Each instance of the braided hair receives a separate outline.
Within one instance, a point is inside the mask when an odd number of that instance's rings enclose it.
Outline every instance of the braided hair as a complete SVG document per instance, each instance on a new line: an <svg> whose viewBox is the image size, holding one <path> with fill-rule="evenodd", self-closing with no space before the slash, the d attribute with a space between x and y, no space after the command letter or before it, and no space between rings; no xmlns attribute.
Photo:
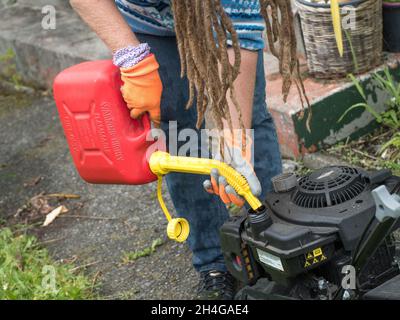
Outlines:
<svg viewBox="0 0 400 320"><path fill-rule="evenodd" d="M182 77L186 76L189 82L190 93L187 108L191 107L196 99L198 114L197 127L200 127L204 120L206 111L208 108L218 129L223 129L223 119L232 127L232 122L227 99L228 94L236 109L242 130L244 126L240 107L235 97L234 82L238 76L241 62L241 55L238 35L230 18L225 12L220 0L172 0L172 8L174 17L177 42L180 56ZM294 28L294 20L290 0L259 0L262 15L266 23L268 43L272 54L279 59L279 68L283 79L282 92L285 103L291 87L294 83L299 93L302 104L309 103L300 74L296 50L297 46ZM234 61L230 62L228 56L228 43L234 50Z"/></svg>

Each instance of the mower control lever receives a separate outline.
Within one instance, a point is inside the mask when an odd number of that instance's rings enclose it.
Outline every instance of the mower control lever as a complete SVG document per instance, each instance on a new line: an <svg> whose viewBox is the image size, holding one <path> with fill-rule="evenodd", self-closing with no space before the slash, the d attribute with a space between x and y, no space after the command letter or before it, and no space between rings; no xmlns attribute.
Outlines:
<svg viewBox="0 0 400 320"><path fill-rule="evenodd" d="M391 195L385 186L380 186L372 191L372 195L376 204L376 217L381 223L390 218L397 220L396 219L400 218L400 196L396 194Z"/></svg>
<svg viewBox="0 0 400 320"><path fill-rule="evenodd" d="M354 255L355 258L353 264L358 274L361 274L361 272L381 244L392 230L394 225L400 217L400 197L396 194L391 195L386 186L382 185L371 192L376 205L376 212L375 217L378 222L372 229L371 231L363 242L359 249Z"/></svg>

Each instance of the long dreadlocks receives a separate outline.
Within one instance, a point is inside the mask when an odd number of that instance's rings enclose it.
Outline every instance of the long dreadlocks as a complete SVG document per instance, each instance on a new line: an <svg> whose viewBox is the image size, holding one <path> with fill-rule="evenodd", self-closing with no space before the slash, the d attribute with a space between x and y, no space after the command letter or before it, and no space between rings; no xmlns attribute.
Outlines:
<svg viewBox="0 0 400 320"><path fill-rule="evenodd" d="M174 17L177 40L181 63L182 77L186 75L189 81L190 95L187 108L191 107L196 99L198 111L198 128L202 124L206 110L208 107L218 129L223 129L223 119L232 127L232 123L227 98L228 93L238 113L241 127L244 128L240 107L235 97L235 93L233 84L239 73L241 58L238 36L232 22L222 6L220 0L172 0L172 6ZM280 72L283 78L282 91L285 103L293 82L297 86L303 106L305 101L309 105L299 70L299 64L296 53L296 41L290 0L260 0L261 13L265 20L267 28L268 42L272 54L279 59ZM232 46L235 58L233 64L228 59L228 44Z"/></svg>

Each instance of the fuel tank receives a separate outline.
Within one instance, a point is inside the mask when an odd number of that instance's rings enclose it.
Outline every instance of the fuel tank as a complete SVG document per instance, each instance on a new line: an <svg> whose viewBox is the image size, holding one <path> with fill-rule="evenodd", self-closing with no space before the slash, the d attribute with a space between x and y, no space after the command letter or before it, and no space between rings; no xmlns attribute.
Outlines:
<svg viewBox="0 0 400 320"><path fill-rule="evenodd" d="M148 160L152 152L158 149L158 143L151 136L151 124L147 114L138 120L131 119L125 102L122 97L120 89L122 85L119 68L115 67L109 59L100 61L86 62L66 69L57 76L54 83L54 95L60 118L73 160L80 175L85 181L95 184L112 184L139 185L148 183L156 180L156 176L150 171Z"/></svg>

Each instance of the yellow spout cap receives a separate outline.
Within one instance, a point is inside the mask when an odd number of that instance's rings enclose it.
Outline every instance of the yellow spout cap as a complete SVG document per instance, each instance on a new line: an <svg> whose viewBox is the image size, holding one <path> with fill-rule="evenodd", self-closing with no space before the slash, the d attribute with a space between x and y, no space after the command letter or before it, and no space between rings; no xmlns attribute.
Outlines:
<svg viewBox="0 0 400 320"><path fill-rule="evenodd" d="M182 218L177 218L169 221L167 228L167 234L169 238L170 239L181 243L186 241L188 237L190 232L190 228L189 224L187 220Z"/></svg>

